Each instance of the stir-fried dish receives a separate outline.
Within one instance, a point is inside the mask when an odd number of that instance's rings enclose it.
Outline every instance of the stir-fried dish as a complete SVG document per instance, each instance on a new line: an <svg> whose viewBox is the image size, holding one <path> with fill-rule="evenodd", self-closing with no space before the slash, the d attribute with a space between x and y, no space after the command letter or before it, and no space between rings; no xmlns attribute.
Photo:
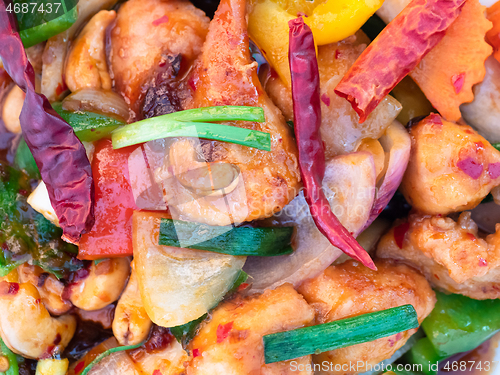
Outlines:
<svg viewBox="0 0 500 375"><path fill-rule="evenodd" d="M495 359L466 356L500 331L500 37L500 2L481 0L192 0L1 0L0 11L0 375L211 375L358 374L435 375L440 371L492 371Z"/></svg>

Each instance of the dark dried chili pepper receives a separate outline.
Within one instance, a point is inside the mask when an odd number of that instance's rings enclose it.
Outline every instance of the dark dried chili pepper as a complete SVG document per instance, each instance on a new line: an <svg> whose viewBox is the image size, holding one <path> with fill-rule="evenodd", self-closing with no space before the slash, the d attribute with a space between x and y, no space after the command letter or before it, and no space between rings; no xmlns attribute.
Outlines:
<svg viewBox="0 0 500 375"><path fill-rule="evenodd" d="M17 31L17 22L14 14L6 10L12 0L2 0L0 4L0 54L6 71L17 85L27 94L20 117L21 126L24 138L30 149L40 170L42 178L47 186L51 202L55 210L64 233L62 238L69 242L78 243L81 234L91 229L94 223L93 203L94 197L94 190L91 167L86 155L85 149L74 133L72 127L68 124L54 111L45 97L35 92L35 81L34 70L28 60L21 40Z"/></svg>
<svg viewBox="0 0 500 375"><path fill-rule="evenodd" d="M325 171L325 161L324 146L319 132L321 121L320 90L319 73L313 36L309 27L304 22L300 16L299 18L289 21L289 61L291 74L295 132L297 140L299 155L299 165L305 189L305 197L309 205L312 217L318 228L330 241L335 246L351 257L361 262L369 268L376 269L375 265L366 251L361 247L333 213L322 189L322 182Z"/></svg>
<svg viewBox="0 0 500 375"><path fill-rule="evenodd" d="M336 87L335 91L338 95L347 99L360 117L359 123L364 122L369 115L392 89L409 73L414 69L425 55L440 42L449 27L460 13L465 0L413 0L405 8L377 37L365 50Z"/></svg>

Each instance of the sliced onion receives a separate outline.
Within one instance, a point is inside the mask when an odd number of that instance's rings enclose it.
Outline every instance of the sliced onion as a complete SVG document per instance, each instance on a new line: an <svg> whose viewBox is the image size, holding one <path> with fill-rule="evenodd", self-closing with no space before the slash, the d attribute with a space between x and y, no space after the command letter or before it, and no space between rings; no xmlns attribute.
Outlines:
<svg viewBox="0 0 500 375"><path fill-rule="evenodd" d="M121 121L126 122L129 117L129 109L123 98L118 94L112 91L95 90L89 89L85 89L73 93L64 99L63 104L63 109L71 112L85 111L97 113L115 118Z"/></svg>
<svg viewBox="0 0 500 375"><path fill-rule="evenodd" d="M367 252L371 253L375 251L375 247L379 240L382 236L391 226L391 222L387 220L381 218L377 218L374 222L359 235L356 239L358 242Z"/></svg>
<svg viewBox="0 0 500 375"><path fill-rule="evenodd" d="M341 250L331 245L328 239L320 233L311 217L308 205L302 192L280 212L273 217L273 223L280 225L293 225L297 228L292 245L295 251L289 255L268 258L256 257L248 257L244 270L254 279L251 290L258 291L273 288L288 282L296 287L306 279L317 276L342 254ZM365 152L356 152L332 158L327 164L323 186L333 212L337 215L341 223L355 236L359 234L370 214L370 209L373 205L376 174L375 167L372 156Z"/></svg>
<svg viewBox="0 0 500 375"><path fill-rule="evenodd" d="M391 227L391 223L387 220L381 218L377 218L372 224L356 237L356 241L369 253L371 254L375 252L377 243L385 232ZM343 253L340 257L335 260L334 264L341 264L350 259L350 257Z"/></svg>
<svg viewBox="0 0 500 375"><path fill-rule="evenodd" d="M156 324L167 328L185 324L202 316L217 305L231 288L247 258L196 250L178 248L158 245L160 224L160 220L169 216L164 214L135 211L133 218L133 249L135 266L140 291L144 307L150 319Z"/></svg>
<svg viewBox="0 0 500 375"><path fill-rule="evenodd" d="M408 164L411 150L411 139L406 129L398 121L394 121L387 129L383 136L379 140L384 150L388 156L387 168L381 184L376 193L376 198L369 217L364 227L365 229L376 219L392 198L400 185Z"/></svg>
<svg viewBox="0 0 500 375"><path fill-rule="evenodd" d="M486 73L483 82L474 86L474 99L471 103L467 103L460 106L461 113L465 121L470 125L476 128L480 134L484 136L487 140L493 143L500 142L500 109L498 105L500 101L500 63L491 55L485 62Z"/></svg>

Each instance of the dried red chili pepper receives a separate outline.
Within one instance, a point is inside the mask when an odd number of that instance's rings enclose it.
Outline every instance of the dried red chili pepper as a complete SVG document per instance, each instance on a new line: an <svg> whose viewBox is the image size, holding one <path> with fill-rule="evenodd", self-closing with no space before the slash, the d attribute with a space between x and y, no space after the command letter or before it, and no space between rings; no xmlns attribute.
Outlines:
<svg viewBox="0 0 500 375"><path fill-rule="evenodd" d="M93 205L94 189L93 185L91 167L86 155L85 149L74 133L72 127L63 120L59 116L52 108L48 100L42 95L35 93L35 77L33 68L29 62L17 30L17 22L14 13L6 11L8 5L13 3L9 0L2 0L0 4L0 54L6 71L17 85L27 93L20 119L23 136L32 153L39 168L43 180L47 187L52 205L56 212L63 231L63 239L69 242L78 243L81 234L91 229L94 223Z"/></svg>
<svg viewBox="0 0 500 375"><path fill-rule="evenodd" d="M366 49L337 86L335 91L338 95L347 99L360 117L360 123L364 122L369 115L386 95L410 72L416 67L421 60L444 36L448 28L459 15L466 0L413 0L377 37Z"/></svg>
<svg viewBox="0 0 500 375"><path fill-rule="evenodd" d="M289 61L291 74L295 132L297 139L299 155L299 165L305 189L305 197L309 205L311 214L319 230L328 238L330 242L351 257L361 262L369 268L376 269L375 265L368 254L357 242L332 212L322 189L322 182L325 171L325 159L323 142L320 135L321 114L319 80L319 74L313 37L310 29L304 22L300 17L289 22Z"/></svg>

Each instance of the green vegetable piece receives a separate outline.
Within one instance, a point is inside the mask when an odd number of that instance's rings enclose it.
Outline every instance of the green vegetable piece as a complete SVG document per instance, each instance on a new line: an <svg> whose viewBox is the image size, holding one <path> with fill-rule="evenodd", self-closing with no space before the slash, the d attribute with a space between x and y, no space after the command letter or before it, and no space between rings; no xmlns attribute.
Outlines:
<svg viewBox="0 0 500 375"><path fill-rule="evenodd" d="M227 295L236 292L241 285L246 282L249 276L247 273L242 270L240 270L230 290L228 291Z"/></svg>
<svg viewBox="0 0 500 375"><path fill-rule="evenodd" d="M9 368L8 370L4 372L0 372L0 375L19 375L19 368L18 364L17 357L5 344L0 337L0 356L2 356L6 357L9 363Z"/></svg>
<svg viewBox="0 0 500 375"><path fill-rule="evenodd" d="M14 166L28 175L31 179L35 179L40 180L41 176L38 167L30 150L24 139L21 139L17 149L14 162Z"/></svg>
<svg viewBox="0 0 500 375"><path fill-rule="evenodd" d="M193 339L197 332L200 324L208 317L208 314L203 314L200 318L179 326L173 327L170 328L170 332L174 335L178 342L185 346Z"/></svg>
<svg viewBox="0 0 500 375"><path fill-rule="evenodd" d="M428 317L422 322L422 327L427 336L434 347L438 355L445 357L458 353L472 350L488 339L500 330L500 300L475 300L461 295L453 294L446 294L436 291L437 301L436 306Z"/></svg>
<svg viewBox="0 0 500 375"><path fill-rule="evenodd" d="M436 375L438 371L438 362L446 357L441 356L437 353L428 337L424 337L419 340L409 351L405 356L405 358L408 362L417 365L418 372L422 372L427 375Z"/></svg>
<svg viewBox="0 0 500 375"><path fill-rule="evenodd" d="M288 360L311 354L317 354L327 351L371 341L407 330L415 328L419 326L416 312L412 305L406 305L331 322L315 326L267 335L263 337L265 354L265 364Z"/></svg>
<svg viewBox="0 0 500 375"><path fill-rule="evenodd" d="M180 111L156 117L162 117L166 120L171 120L189 122L203 122L226 121L241 121L264 122L265 120L264 110L260 107L238 106L216 106L212 107L206 107Z"/></svg>
<svg viewBox="0 0 500 375"><path fill-rule="evenodd" d="M114 118L100 114L91 112L75 112L64 110L61 102L52 104L52 106L61 117L72 126L77 136L81 141L92 142L96 141L102 138L109 137L112 131L125 124L125 123Z"/></svg>
<svg viewBox="0 0 500 375"><path fill-rule="evenodd" d="M99 363L102 359L108 356L113 353L117 352L130 350L138 348L144 344L144 342L139 344L127 346L123 346L109 349L98 356L85 368L81 374L82 375L87 375L95 365Z"/></svg>
<svg viewBox="0 0 500 375"><path fill-rule="evenodd" d="M64 242L61 238L62 230L46 219L39 213L32 209L27 202L27 198L31 191L30 180L26 174L0 162L0 216L2 220L0 224L0 276L4 276L24 262L30 261L59 278L63 277L71 271L75 271L83 267L83 262L74 257L78 251L76 246Z"/></svg>
<svg viewBox="0 0 500 375"><path fill-rule="evenodd" d="M161 138L172 137L196 137L229 142L268 151L271 151L271 138L269 133L233 126L203 122L206 121L248 121L261 122L265 120L263 109L259 107L229 106L221 106L219 107L208 107L176 112L139 121L113 131L112 137L113 147L116 149Z"/></svg>
<svg viewBox="0 0 500 375"><path fill-rule="evenodd" d="M500 143L492 143L491 145L496 149L499 151L500 151Z"/></svg>
<svg viewBox="0 0 500 375"><path fill-rule="evenodd" d="M25 49L44 41L70 28L76 21L78 17L77 0L39 0L35 2L31 0L15 0L12 5L12 9L15 13L19 24L19 33Z"/></svg>
<svg viewBox="0 0 500 375"><path fill-rule="evenodd" d="M211 226L204 224L167 219L162 219L160 229L159 244L175 247L188 248L210 251L237 256L277 256L291 253L293 250L290 245L293 227L267 227L263 228L243 227L217 226Z"/></svg>

